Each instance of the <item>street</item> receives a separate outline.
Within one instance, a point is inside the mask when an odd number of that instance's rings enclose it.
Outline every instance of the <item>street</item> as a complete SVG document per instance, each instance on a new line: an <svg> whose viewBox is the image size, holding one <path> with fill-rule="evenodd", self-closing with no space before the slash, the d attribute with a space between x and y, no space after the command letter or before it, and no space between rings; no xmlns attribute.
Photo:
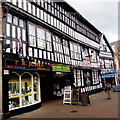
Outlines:
<svg viewBox="0 0 120 120"><path fill-rule="evenodd" d="M84 106L78 105L74 105L62 104L62 100L53 100L47 101L42 103L42 107L34 111L27 113L12 117L13 118L120 118L120 113L117 112L120 112L118 109L118 95L120 98L120 93L118 92L111 92L112 99L107 100L107 94L104 92L100 92L102 93L99 93L91 95L90 96L91 105Z"/></svg>

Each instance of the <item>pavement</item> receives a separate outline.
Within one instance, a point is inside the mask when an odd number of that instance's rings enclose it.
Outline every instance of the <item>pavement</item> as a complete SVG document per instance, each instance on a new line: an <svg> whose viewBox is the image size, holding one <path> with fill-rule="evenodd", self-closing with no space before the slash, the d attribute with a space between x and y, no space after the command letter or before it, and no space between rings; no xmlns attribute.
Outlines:
<svg viewBox="0 0 120 120"><path fill-rule="evenodd" d="M32 118L30 119L37 118L43 118L41 119L48 118L81 118L116 118L120 118L120 112L118 108L120 106L118 101L120 100L120 92L111 92L112 99L107 100L107 94L105 92L102 92L98 93L91 95L90 96L91 105L84 106L78 105L73 105L63 104L63 101L59 99L60 100L51 100L43 102L41 107L38 109L31 112L26 113L12 117L13 118Z"/></svg>

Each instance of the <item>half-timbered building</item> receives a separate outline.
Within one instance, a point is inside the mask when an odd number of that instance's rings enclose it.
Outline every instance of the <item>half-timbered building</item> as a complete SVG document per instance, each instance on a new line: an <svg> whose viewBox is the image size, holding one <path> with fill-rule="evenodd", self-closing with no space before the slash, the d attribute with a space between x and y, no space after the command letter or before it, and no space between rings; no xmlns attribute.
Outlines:
<svg viewBox="0 0 120 120"><path fill-rule="evenodd" d="M42 101L52 99L58 97L62 97L64 90L64 86L69 85L81 88L81 92L93 92L97 91L102 88L101 73L99 53L100 53L100 40L102 33L84 18L73 8L64 1L58 2L53 2L49 0L5 0L1 3L2 5L3 37L2 36L3 44L3 80L3 112L5 116L10 116L21 113L29 111L36 109L40 107Z"/></svg>

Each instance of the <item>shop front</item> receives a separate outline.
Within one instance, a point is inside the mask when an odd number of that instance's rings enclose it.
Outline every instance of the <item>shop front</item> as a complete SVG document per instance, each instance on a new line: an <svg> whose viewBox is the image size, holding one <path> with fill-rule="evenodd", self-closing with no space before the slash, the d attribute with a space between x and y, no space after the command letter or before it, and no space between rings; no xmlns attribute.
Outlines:
<svg viewBox="0 0 120 120"><path fill-rule="evenodd" d="M71 71L70 66L65 65L61 64L53 64L52 67L52 71L54 74L53 89L53 94L54 98L63 98L64 92L64 87L67 86L73 86L74 78L73 72Z"/></svg>
<svg viewBox="0 0 120 120"><path fill-rule="evenodd" d="M103 76L102 77L102 78L104 82L104 84L109 83L112 85L113 85L117 84L115 82L115 74L107 74Z"/></svg>
<svg viewBox="0 0 120 120"><path fill-rule="evenodd" d="M40 78L38 73L36 71L35 73L25 72L21 73L17 72L12 72L8 82L8 88L9 104L9 110L12 110L17 109L23 107L29 106L33 104L39 103L41 102L40 93Z"/></svg>
<svg viewBox="0 0 120 120"><path fill-rule="evenodd" d="M41 75L43 74L47 74L45 73L50 72L50 68L49 68L42 63L26 61L16 60L6 59L5 61L5 65L3 71L3 109L5 118L9 117L30 111L34 110L41 107Z"/></svg>

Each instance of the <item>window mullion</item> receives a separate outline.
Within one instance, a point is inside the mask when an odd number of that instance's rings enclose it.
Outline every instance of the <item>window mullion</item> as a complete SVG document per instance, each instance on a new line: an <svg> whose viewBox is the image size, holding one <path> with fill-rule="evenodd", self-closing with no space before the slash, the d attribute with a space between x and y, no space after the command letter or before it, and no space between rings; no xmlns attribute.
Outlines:
<svg viewBox="0 0 120 120"><path fill-rule="evenodd" d="M20 108L22 105L22 87L21 76L19 76L19 89L20 87L19 91L20 95L20 100L19 98L20 102L19 101L20 104Z"/></svg>
<svg viewBox="0 0 120 120"><path fill-rule="evenodd" d="M33 80L33 75L31 76L31 80L32 88L31 86L32 92L32 103L34 103L34 93Z"/></svg>

